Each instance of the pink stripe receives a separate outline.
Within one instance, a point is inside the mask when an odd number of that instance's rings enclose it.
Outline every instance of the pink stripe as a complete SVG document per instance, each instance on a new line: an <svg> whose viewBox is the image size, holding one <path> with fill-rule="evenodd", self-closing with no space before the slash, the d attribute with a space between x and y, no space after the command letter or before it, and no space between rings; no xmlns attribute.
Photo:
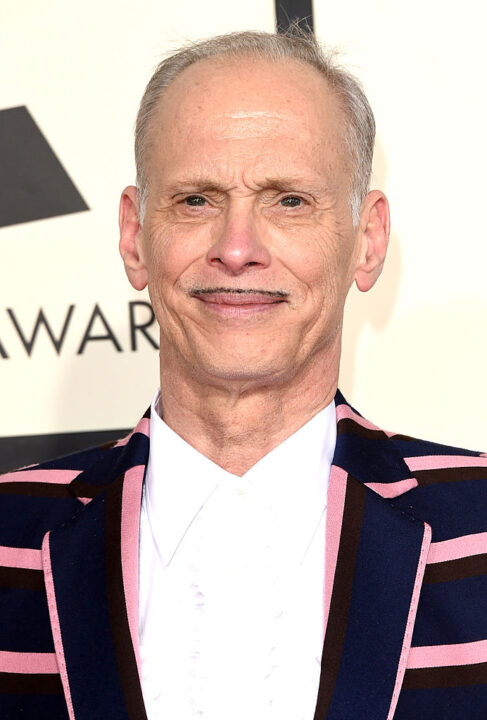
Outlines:
<svg viewBox="0 0 487 720"><path fill-rule="evenodd" d="M345 500L347 476L347 472L338 466L332 465L330 475L327 499L326 522L326 556L325 560L324 629L326 630L328 619L337 560L342 524Z"/></svg>
<svg viewBox="0 0 487 720"><path fill-rule="evenodd" d="M395 712L403 681L405 671L408 666L408 657L412 651L410 648L423 578L426 566L426 561L431 541L431 527L425 522L423 539L419 557L417 571L408 616L398 668L397 676L388 715L386 720L392 720Z"/></svg>
<svg viewBox="0 0 487 720"><path fill-rule="evenodd" d="M369 421L362 417L356 413L347 405L343 404L336 407L336 416L337 422L343 419L350 419L363 427L373 430L382 432L378 427Z"/></svg>
<svg viewBox="0 0 487 720"><path fill-rule="evenodd" d="M48 606L55 649L59 671L63 687L68 714L70 720L75 720L75 718L67 672L63 645L57 606L50 554L49 537L51 533L47 533L44 537L42 545L42 551L44 574L47 596Z"/></svg>
<svg viewBox="0 0 487 720"><path fill-rule="evenodd" d="M378 483L380 482L365 483L365 485L380 495L384 498L394 498L408 491L413 488L417 487L418 481L414 478L409 478L404 480L388 483Z"/></svg>
<svg viewBox="0 0 487 720"><path fill-rule="evenodd" d="M135 433L141 433L149 437L150 435L150 418L142 418L139 422L135 428L130 434L125 437L121 439L116 443L115 447L125 446L130 440Z"/></svg>
<svg viewBox="0 0 487 720"><path fill-rule="evenodd" d="M455 538L449 540L433 543L431 545L428 559L428 563L437 563L480 554L487 553L487 532L483 532Z"/></svg>
<svg viewBox="0 0 487 720"><path fill-rule="evenodd" d="M58 667L55 653L40 653L18 652L0 651L0 672L28 674L37 673L47 674L50 673L58 674Z"/></svg>
<svg viewBox="0 0 487 720"><path fill-rule="evenodd" d="M60 484L68 484L80 474L80 470L32 469L34 470L23 470L7 474L0 477L0 483L13 482L42 482Z"/></svg>
<svg viewBox="0 0 487 720"><path fill-rule="evenodd" d="M128 619L131 636L140 677L141 675L139 645L138 614L138 569L139 529L141 498L145 468L144 464L132 468L125 473L122 498L121 533L121 545L122 571L125 599Z"/></svg>
<svg viewBox="0 0 487 720"><path fill-rule="evenodd" d="M487 458L480 456L438 455L424 456L405 458L404 459L408 466L412 471L419 470L429 470L447 468L478 467L476 466L487 467Z"/></svg>
<svg viewBox="0 0 487 720"><path fill-rule="evenodd" d="M26 548L17 548L5 546L0 546L0 566L7 567L12 567L41 570L42 568L42 559L41 550Z"/></svg>
<svg viewBox="0 0 487 720"><path fill-rule="evenodd" d="M475 664L487 661L487 640L458 644L434 646L423 646L411 648L408 661L407 667L411 669L430 667L439 667L443 666Z"/></svg>
<svg viewBox="0 0 487 720"><path fill-rule="evenodd" d="M136 433L141 433L147 436L148 438L150 435L150 418L144 417L143 416L135 428L134 431Z"/></svg>
<svg viewBox="0 0 487 720"><path fill-rule="evenodd" d="M133 433L132 431L129 435L119 440L115 443L114 447L121 447L127 445L129 441L133 435Z"/></svg>

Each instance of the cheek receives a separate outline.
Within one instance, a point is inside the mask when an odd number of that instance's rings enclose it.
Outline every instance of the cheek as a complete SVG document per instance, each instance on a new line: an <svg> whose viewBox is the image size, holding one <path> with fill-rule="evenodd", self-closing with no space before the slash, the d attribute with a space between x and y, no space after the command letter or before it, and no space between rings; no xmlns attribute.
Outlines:
<svg viewBox="0 0 487 720"><path fill-rule="evenodd" d="M192 229L184 228L183 230L172 227L162 227L150 235L148 259L149 281L162 287L174 286L188 269L201 258L203 245L196 227Z"/></svg>
<svg viewBox="0 0 487 720"><path fill-rule="evenodd" d="M341 266L344 260L340 247L340 240L330 233L317 231L313 234L308 231L294 242L288 245L285 262L294 275L311 291L318 294L328 291L336 284L341 272Z"/></svg>
<svg viewBox="0 0 487 720"><path fill-rule="evenodd" d="M305 289L312 324L317 323L317 327L332 325L336 326L342 313L345 300L350 285L349 281L352 246L349 238L332 232L318 231L304 243L302 242L299 250L293 249L291 262L293 263L294 271L300 282Z"/></svg>

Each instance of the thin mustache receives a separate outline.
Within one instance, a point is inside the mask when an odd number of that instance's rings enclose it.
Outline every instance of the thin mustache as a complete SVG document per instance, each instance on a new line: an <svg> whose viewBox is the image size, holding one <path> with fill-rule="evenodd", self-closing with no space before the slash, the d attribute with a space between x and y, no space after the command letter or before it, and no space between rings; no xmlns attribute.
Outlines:
<svg viewBox="0 0 487 720"><path fill-rule="evenodd" d="M264 295L272 297L286 298L289 297L289 293L281 290L273 290L234 288L217 287L213 288L191 288L188 292L192 295L223 294L235 294Z"/></svg>

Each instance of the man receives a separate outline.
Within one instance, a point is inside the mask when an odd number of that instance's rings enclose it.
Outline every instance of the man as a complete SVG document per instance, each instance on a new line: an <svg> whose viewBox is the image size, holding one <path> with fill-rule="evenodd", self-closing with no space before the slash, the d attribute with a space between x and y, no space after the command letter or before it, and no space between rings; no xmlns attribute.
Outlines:
<svg viewBox="0 0 487 720"><path fill-rule="evenodd" d="M1 632L0 717L5 718L136 719L245 717L331 720L481 719L487 714L487 543L486 456L383 432L354 411L337 391L343 307L352 282L367 292L380 276L389 237L389 209L382 191L368 191L374 134L373 115L356 81L326 58L310 37L238 33L191 46L163 62L150 81L141 104L136 129L137 186L124 189L120 209L120 248L129 280L137 290L148 286L161 334L161 387L145 417L126 440L3 476L0 532L3 624Z"/></svg>

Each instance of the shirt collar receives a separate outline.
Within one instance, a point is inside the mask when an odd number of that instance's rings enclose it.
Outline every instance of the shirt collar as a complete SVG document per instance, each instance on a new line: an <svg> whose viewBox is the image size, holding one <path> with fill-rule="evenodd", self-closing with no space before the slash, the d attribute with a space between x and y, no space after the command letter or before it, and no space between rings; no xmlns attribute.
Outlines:
<svg viewBox="0 0 487 720"><path fill-rule="evenodd" d="M144 495L144 503L154 539L164 564L168 565L187 531L211 496L223 482L243 492L253 492L261 496L263 503L293 529L292 537L298 557L302 558L325 512L328 480L336 442L336 427L335 406L333 401L283 442L263 457L242 478L229 473L187 443L162 420L160 414L160 391L156 391L151 407L149 462Z"/></svg>

